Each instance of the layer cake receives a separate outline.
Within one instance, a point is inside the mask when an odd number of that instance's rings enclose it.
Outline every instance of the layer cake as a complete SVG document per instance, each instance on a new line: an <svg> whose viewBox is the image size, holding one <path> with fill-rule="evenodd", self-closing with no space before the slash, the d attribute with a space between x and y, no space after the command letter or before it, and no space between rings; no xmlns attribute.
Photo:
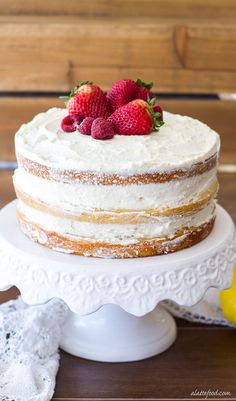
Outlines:
<svg viewBox="0 0 236 401"><path fill-rule="evenodd" d="M107 258L125 258L158 255L176 251L193 245L204 239L210 232L213 226L215 217L215 199L218 187L217 178L217 163L220 145L219 135L200 121L184 116L164 112L163 119L165 123L159 131L154 131L147 135L115 135L111 140L99 141L78 131L67 134L60 127L61 120L68 114L66 109L52 108L46 112L38 114L32 121L21 126L15 137L15 144L18 167L14 175L14 185L19 202L17 210L19 223L24 233L34 241L58 251L80 255Z"/></svg>

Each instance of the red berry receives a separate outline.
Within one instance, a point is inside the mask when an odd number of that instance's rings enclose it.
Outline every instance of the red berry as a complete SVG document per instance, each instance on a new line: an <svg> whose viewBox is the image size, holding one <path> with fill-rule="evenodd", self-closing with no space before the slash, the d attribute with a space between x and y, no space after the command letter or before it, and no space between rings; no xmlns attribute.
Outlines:
<svg viewBox="0 0 236 401"><path fill-rule="evenodd" d="M146 83L142 81L139 79L137 79L136 83L138 86L137 95L136 93L136 98L142 99L146 101L148 101L148 99L152 99L154 96L154 95L151 91L151 89L153 85L153 83Z"/></svg>
<svg viewBox="0 0 236 401"><path fill-rule="evenodd" d="M107 98L109 99L112 111L114 111L118 108L128 103L134 99L136 98L136 94L138 89L137 85L133 80L127 79L123 79L117 81L112 85L107 94Z"/></svg>
<svg viewBox="0 0 236 401"><path fill-rule="evenodd" d="M149 100L147 99L152 99L154 96L152 92L150 90L143 86L142 86L138 89L137 94L137 98L147 101Z"/></svg>
<svg viewBox="0 0 236 401"><path fill-rule="evenodd" d="M155 113L160 113L160 115L161 116L157 117L157 121L163 121L163 111L161 107L156 103L155 105L154 103L153 110Z"/></svg>
<svg viewBox="0 0 236 401"><path fill-rule="evenodd" d="M80 122L81 124L82 118L82 117L77 115L73 115L73 116L68 115L62 119L61 123L61 127L64 132L73 132L77 130L75 129L78 129Z"/></svg>
<svg viewBox="0 0 236 401"><path fill-rule="evenodd" d="M93 121L91 129L91 134L94 139L109 139L113 137L114 135L114 130L112 122L104 119L102 118L97 118Z"/></svg>
<svg viewBox="0 0 236 401"><path fill-rule="evenodd" d="M85 117L93 117L95 118L100 117L107 118L111 114L110 107L108 100L103 92L100 87L96 86L91 83L86 82L72 89L71 93L68 98L67 104L67 108L70 115L77 114L81 115Z"/></svg>
<svg viewBox="0 0 236 401"><path fill-rule="evenodd" d="M107 120L112 122L115 128L115 133L122 135L146 135L150 133L155 129L157 129L156 124L156 120L153 115L153 111L152 106L143 100L139 99L136 99L132 101L116 110Z"/></svg>
<svg viewBox="0 0 236 401"><path fill-rule="evenodd" d="M81 123L79 127L80 134L81 133L85 135L91 135L91 130L92 124L94 120L94 118L92 117L85 117L83 121Z"/></svg>

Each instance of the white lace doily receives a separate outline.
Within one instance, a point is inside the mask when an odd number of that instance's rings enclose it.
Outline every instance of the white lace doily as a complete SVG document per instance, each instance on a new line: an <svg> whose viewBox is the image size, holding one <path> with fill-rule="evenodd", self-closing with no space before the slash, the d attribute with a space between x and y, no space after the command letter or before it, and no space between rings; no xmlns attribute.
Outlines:
<svg viewBox="0 0 236 401"><path fill-rule="evenodd" d="M221 325L225 326L234 327L224 316L221 309L219 302L219 290L210 287L207 291L203 299L195 305L190 307L179 306L179 305L171 301L167 300L162 302L162 306L166 308L170 313L176 317L185 319L191 322L213 325Z"/></svg>
<svg viewBox="0 0 236 401"><path fill-rule="evenodd" d="M28 306L19 298L16 300L10 301L0 306L0 401L49 401L52 397L55 385L55 379L59 364L59 355L58 351L61 329L62 324L67 314L67 308L63 302L58 300L53 300L43 305L35 306Z"/></svg>

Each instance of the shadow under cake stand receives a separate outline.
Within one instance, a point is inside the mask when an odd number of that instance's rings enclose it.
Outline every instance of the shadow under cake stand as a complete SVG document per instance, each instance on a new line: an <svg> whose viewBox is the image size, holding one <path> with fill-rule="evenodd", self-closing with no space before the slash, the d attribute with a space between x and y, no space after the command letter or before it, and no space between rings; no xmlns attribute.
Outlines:
<svg viewBox="0 0 236 401"><path fill-rule="evenodd" d="M208 288L213 286L222 289L230 287L232 282L233 270L236 254L236 239L234 233L234 225L230 216L222 207L217 206L217 216L213 231L205 240L190 248L166 255L132 259L104 259L85 257L55 252L31 241L21 232L16 219L16 201L13 201L0 211L0 290L5 290L14 285L20 290L23 300L28 304L38 304L46 302L55 297L63 300L71 310L64 326L60 345L62 349L74 355L93 360L112 362L121 362L139 360L150 357L166 350L176 339L176 325L172 316L162 307L158 303L163 300L168 299L185 306L192 306L201 299ZM37 240L43 244L46 237L42 233Z"/></svg>

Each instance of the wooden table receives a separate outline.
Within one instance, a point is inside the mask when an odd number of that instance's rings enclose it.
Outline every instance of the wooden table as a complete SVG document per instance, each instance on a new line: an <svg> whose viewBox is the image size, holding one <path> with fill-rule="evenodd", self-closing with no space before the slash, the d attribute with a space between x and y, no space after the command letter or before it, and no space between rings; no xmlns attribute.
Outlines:
<svg viewBox="0 0 236 401"><path fill-rule="evenodd" d="M196 390L205 391L231 392L228 396L215 398L222 398L236 399L236 331L230 328L210 326L203 326L178 320L178 338L174 345L163 354L144 361L122 364L97 363L73 357L61 351L61 362L53 401L78 400L110 400L115 399L119 400L138 399L146 400L151 399L195 399L190 394ZM165 101L165 107L181 112L185 109L186 113L201 118L213 126L219 126L222 133L223 145L222 161L227 164L236 165L235 151L236 144L234 123L235 107L231 102L216 103L198 102L196 108L188 101L178 101ZM0 160L14 160L12 141L14 132L18 124L24 120L21 113L16 114L20 103L17 99L11 103L11 114L13 109L14 121L10 120L7 111L6 102L2 102L3 110L1 118L2 126L0 133L1 146L0 151ZM236 185L236 173L220 173L220 191L219 198L220 204L228 210L236 222L236 207L235 203ZM11 179L12 170L0 171L0 208L15 197ZM37 107L42 110L44 105L48 107L53 103L51 99L39 100L27 113L35 113ZM5 292L0 293L0 302L13 298L19 294L15 288Z"/></svg>

